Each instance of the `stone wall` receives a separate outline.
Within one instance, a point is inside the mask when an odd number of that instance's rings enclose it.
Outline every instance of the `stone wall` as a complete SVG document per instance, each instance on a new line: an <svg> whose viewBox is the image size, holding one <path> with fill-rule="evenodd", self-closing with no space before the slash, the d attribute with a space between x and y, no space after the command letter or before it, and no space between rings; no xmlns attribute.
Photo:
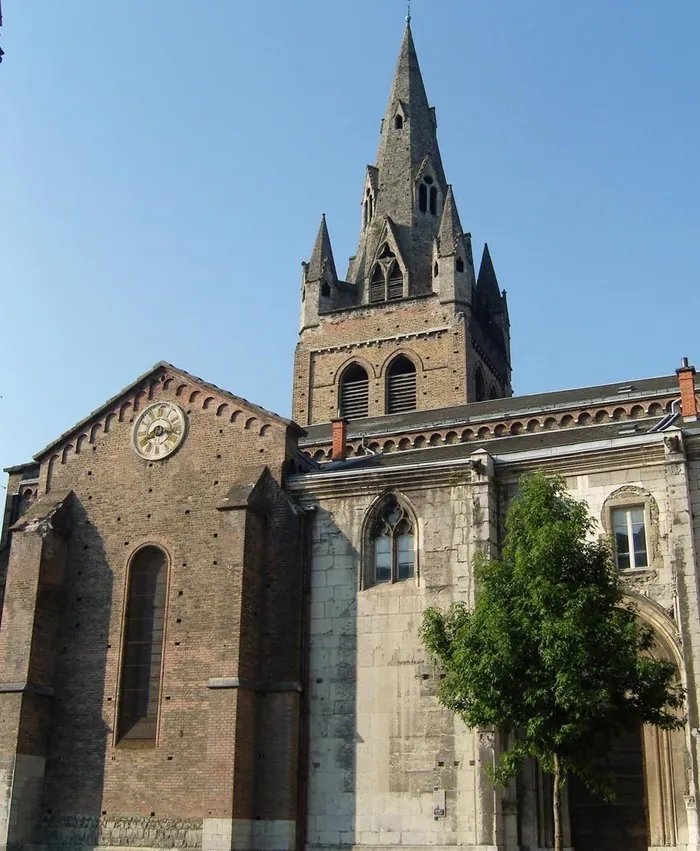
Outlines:
<svg viewBox="0 0 700 851"><path fill-rule="evenodd" d="M365 521L375 502L392 482L377 479L334 486L334 495L305 493L302 499L318 506L313 520L310 671L310 716L311 744L309 772L308 847L401 845L405 846L456 845L470 846L485 838L480 812L486 807L489 833L494 819L493 793L481 767L477 735L436 704L435 693L440 674L426 658L417 633L425 607L473 599L473 579L470 563L477 549L484 549L494 531L495 507L486 484L473 483L467 469L449 481L418 484L405 483L398 493L417 518L417 579L383 585L361 582L366 543Z"/></svg>

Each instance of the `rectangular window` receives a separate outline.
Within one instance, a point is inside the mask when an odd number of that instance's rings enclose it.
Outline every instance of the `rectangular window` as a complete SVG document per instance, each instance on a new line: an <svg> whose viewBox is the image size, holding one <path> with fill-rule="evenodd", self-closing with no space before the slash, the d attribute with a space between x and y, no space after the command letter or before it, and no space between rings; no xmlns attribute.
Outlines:
<svg viewBox="0 0 700 851"><path fill-rule="evenodd" d="M617 565L620 570L648 567L648 561L644 511L644 507L626 507L613 510L612 515Z"/></svg>
<svg viewBox="0 0 700 851"><path fill-rule="evenodd" d="M392 556L391 539L386 536L380 536L374 540L375 570L375 580L377 583L384 582L390 582L392 578Z"/></svg>

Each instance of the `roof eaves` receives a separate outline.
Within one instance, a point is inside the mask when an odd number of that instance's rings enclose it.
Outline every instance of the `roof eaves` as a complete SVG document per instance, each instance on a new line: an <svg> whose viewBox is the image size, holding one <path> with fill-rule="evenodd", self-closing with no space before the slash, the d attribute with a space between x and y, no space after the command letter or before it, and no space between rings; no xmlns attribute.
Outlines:
<svg viewBox="0 0 700 851"><path fill-rule="evenodd" d="M225 396L231 400L244 405L260 415L274 420L290 429L300 436L307 434L298 424L275 413L254 404L196 376L165 361L159 361L152 368L141 375L103 403L89 414L63 433L34 456L34 461L39 462L52 450L58 446L74 433L86 425L122 397L129 393L151 376L160 370L170 370L183 377L199 383L203 387Z"/></svg>

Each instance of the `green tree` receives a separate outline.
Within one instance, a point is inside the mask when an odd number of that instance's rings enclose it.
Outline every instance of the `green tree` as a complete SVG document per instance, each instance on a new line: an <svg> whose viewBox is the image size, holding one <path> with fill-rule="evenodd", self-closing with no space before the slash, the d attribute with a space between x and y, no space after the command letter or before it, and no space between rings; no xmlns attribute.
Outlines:
<svg viewBox="0 0 700 851"><path fill-rule="evenodd" d="M501 560L475 559L477 601L472 611L463 603L455 603L445 612L430 607L425 613L421 630L424 646L445 673L437 693L440 703L460 716L469 727L491 727L512 733L493 774L499 784L513 777L528 757L537 757L544 770L553 775L555 851L562 851L561 788L567 773L577 774L589 788L609 799L614 797L612 779L601 770L601 762L619 735L646 723L670 730L681 727L684 698L673 663L652 658L653 632L636 618L634 607L623 602L623 589L608 540L596 538L586 504L568 496L563 479L538 473L524 478L506 516L506 528Z"/></svg>

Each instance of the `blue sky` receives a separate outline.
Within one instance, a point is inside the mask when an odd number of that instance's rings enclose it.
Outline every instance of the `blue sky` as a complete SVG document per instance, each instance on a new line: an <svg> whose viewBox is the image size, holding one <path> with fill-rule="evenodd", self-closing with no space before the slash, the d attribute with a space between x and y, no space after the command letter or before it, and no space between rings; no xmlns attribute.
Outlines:
<svg viewBox="0 0 700 851"><path fill-rule="evenodd" d="M0 466L22 462L162 358L282 414L290 413L292 360L298 325L301 262L309 256L321 213L326 212L339 270L356 248L365 163L373 162L404 22L403 0L275 0L247 3L236 0L3 0L5 61L0 67L0 309L3 347L0 380ZM673 372L684 354L700 365L696 326L700 303L699 214L700 84L697 60L698 0L589 0L582 4L552 0L414 0L413 29L429 96L437 109L443 157L465 229L472 232L477 255L487 240L510 305L515 392L520 394Z"/></svg>

